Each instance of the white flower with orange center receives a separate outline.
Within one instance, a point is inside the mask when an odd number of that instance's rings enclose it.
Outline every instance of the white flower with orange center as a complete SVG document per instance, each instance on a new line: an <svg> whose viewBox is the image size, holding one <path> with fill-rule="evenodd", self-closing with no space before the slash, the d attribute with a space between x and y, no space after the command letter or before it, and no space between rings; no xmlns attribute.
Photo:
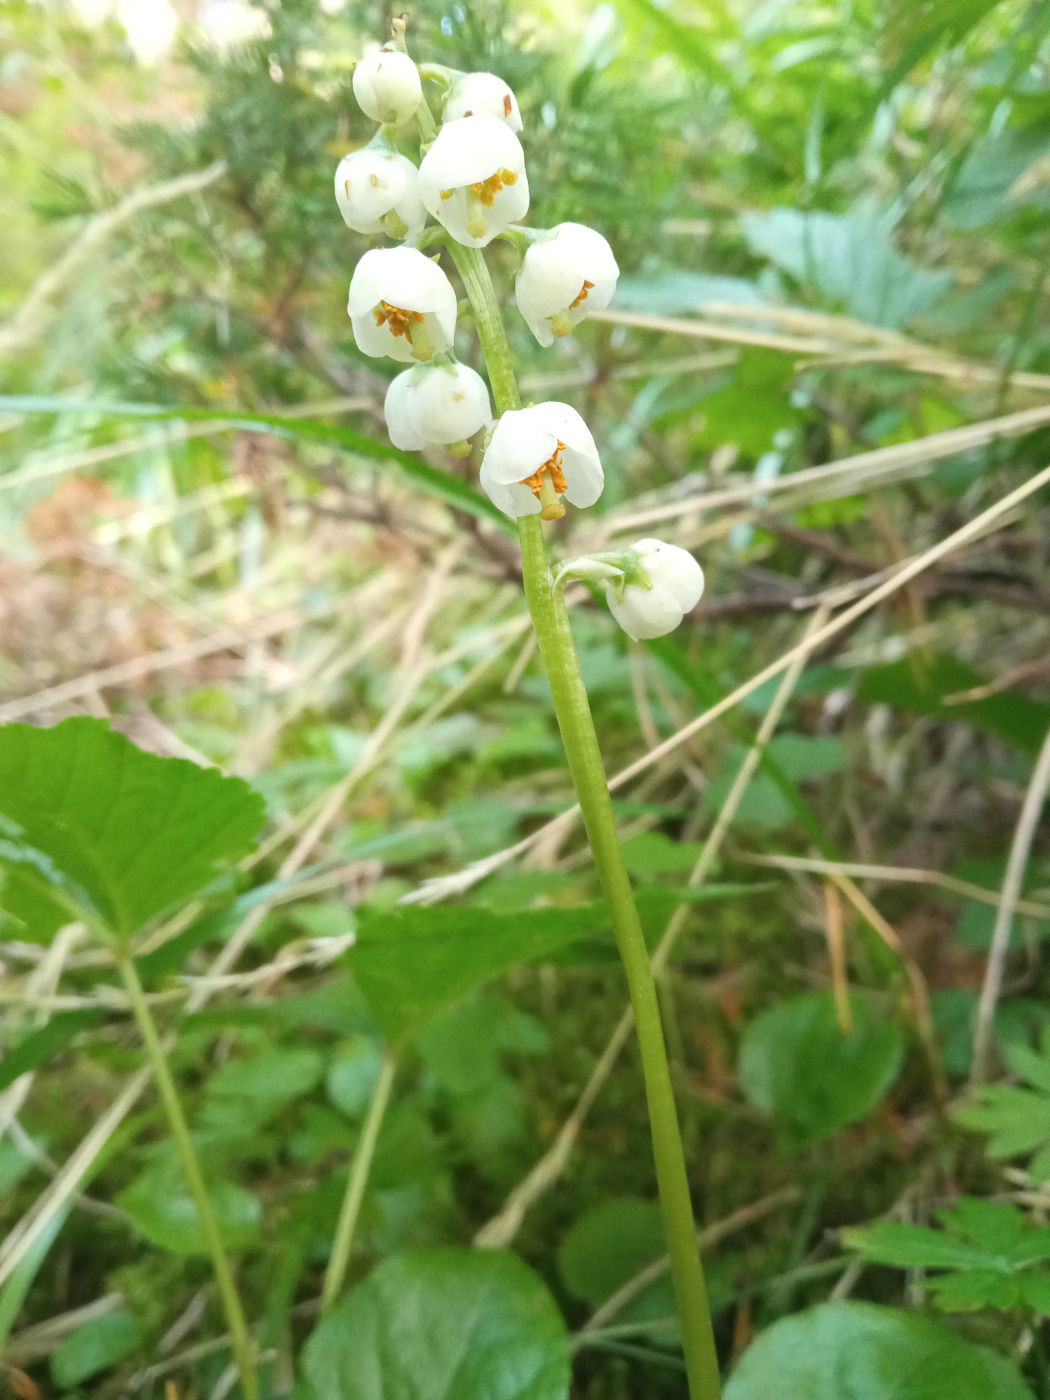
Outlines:
<svg viewBox="0 0 1050 1400"><path fill-rule="evenodd" d="M456 326L457 297L453 286L438 264L417 249L406 247L368 250L357 264L349 287L348 310L357 344L365 354L375 357L389 356L401 362L423 361L451 348Z"/></svg>
<svg viewBox="0 0 1050 1400"><path fill-rule="evenodd" d="M571 221L556 226L546 237L541 236L528 246L515 285L515 296L519 310L540 345L550 346L556 336L565 336L591 312L607 308L615 291L619 270L609 243L599 232Z"/></svg>
<svg viewBox="0 0 1050 1400"><path fill-rule="evenodd" d="M392 381L386 395L384 410L389 434L394 445L404 450L415 450L430 445L463 445L490 420L492 415L488 389L482 377L468 366L452 362L447 364L421 366L404 371Z"/></svg>
<svg viewBox="0 0 1050 1400"><path fill-rule="evenodd" d="M578 508L593 505L602 493L604 478L596 445L583 419L573 408L561 402L546 402L524 409L506 411L499 420L483 457L480 480L484 491L498 508L513 518L538 513L546 520L555 520L566 513L562 498Z"/></svg>
<svg viewBox="0 0 1050 1400"><path fill-rule="evenodd" d="M501 119L490 115L475 115L446 122L424 156L419 170L419 190L424 206L459 242L470 247L483 247L515 221L523 219L529 208L529 188L521 145L513 131Z"/></svg>
<svg viewBox="0 0 1050 1400"><path fill-rule="evenodd" d="M398 240L421 230L427 217L418 192L418 170L409 159L396 152L371 146L349 154L341 160L335 174L334 184L336 200L344 221L351 229L364 234L384 233Z"/></svg>
<svg viewBox="0 0 1050 1400"><path fill-rule="evenodd" d="M409 56L399 51L379 50L366 55L359 61L354 71L352 82L355 96L363 112L375 121L392 125L401 125L413 117L422 100L422 85L417 67Z"/></svg>
<svg viewBox="0 0 1050 1400"><path fill-rule="evenodd" d="M623 578L606 583L606 595L609 608L619 625L636 641L658 637L670 632L680 624L684 615L697 605L704 591L704 576L701 566L687 550L654 539L643 539L630 550L631 566L625 573L634 583Z"/></svg>
<svg viewBox="0 0 1050 1400"><path fill-rule="evenodd" d="M521 132L523 126L517 101L511 89L503 79L494 74L486 72L477 72L463 75L455 81L448 96L444 111L445 121L478 115L487 115L496 117L507 125L513 133Z"/></svg>

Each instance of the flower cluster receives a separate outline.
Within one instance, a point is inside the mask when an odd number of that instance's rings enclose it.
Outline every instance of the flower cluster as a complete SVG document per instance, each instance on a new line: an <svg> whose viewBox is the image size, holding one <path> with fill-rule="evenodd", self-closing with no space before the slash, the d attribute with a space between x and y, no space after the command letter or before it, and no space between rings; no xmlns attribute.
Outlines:
<svg viewBox="0 0 1050 1400"><path fill-rule="evenodd" d="M491 73L461 73L435 66L420 70L399 44L366 55L355 68L352 88L363 111L381 125L370 145L344 156L335 173L335 197L344 222L355 232L384 235L399 245L365 252L351 278L347 309L359 349L368 356L391 358L409 366L391 382L383 407L392 443L404 451L442 445L457 455L468 455L471 438L486 430L480 484L494 504L511 518L539 514L543 520L557 520L569 506L590 507L601 494L605 480L594 439L580 415L566 403L546 402L503 412L494 426L488 387L477 372L456 360L457 296L439 261L421 250L434 245L449 247L460 262L467 254L503 236L521 251L514 296L522 319L542 347L569 334L590 313L610 305L620 271L608 242L598 231L571 221L543 231L521 226L529 210L530 188L520 139L523 123L515 95L501 78ZM632 637L653 637L671 629L696 602L703 585L702 572L688 554L692 572L676 558L685 551L642 540L629 568L608 585L609 603L615 617ZM437 128L423 85L425 78L440 88L441 122ZM403 152L415 129L422 141L418 165Z"/></svg>

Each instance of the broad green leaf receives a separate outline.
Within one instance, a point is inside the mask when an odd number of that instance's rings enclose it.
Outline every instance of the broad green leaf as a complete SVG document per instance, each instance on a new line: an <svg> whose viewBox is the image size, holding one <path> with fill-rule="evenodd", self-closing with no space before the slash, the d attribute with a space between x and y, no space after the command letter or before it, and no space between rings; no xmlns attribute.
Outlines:
<svg viewBox="0 0 1050 1400"><path fill-rule="evenodd" d="M775 1120L787 1145L797 1148L812 1145L865 1116L883 1097L900 1071L904 1050L902 1032L867 1000L856 996L851 1001L855 1029L847 1035L838 1028L831 994L815 993L788 1000L761 1014L745 1028L737 1070L742 1090L751 1103Z"/></svg>
<svg viewBox="0 0 1050 1400"><path fill-rule="evenodd" d="M325 1083L327 1095L332 1104L348 1117L355 1119L363 1115L372 1098L381 1066L381 1052L374 1038L358 1035L346 1043L328 1070Z"/></svg>
<svg viewBox="0 0 1050 1400"><path fill-rule="evenodd" d="M812 287L830 301L839 304L860 321L883 327L900 328L935 305L953 283L952 273L927 271L916 267L894 247L886 226L867 216L837 214L780 207L761 213L746 214L742 221L744 235L753 252L766 257L802 284Z"/></svg>
<svg viewBox="0 0 1050 1400"><path fill-rule="evenodd" d="M107 1369L140 1347L144 1338L144 1328L138 1318L126 1308L119 1308L87 1321L62 1340L51 1357L50 1366L53 1382L64 1390L73 1387Z"/></svg>
<svg viewBox="0 0 1050 1400"><path fill-rule="evenodd" d="M118 1195L117 1204L130 1215L138 1231L154 1244L178 1254L205 1255L208 1251L200 1225L196 1205L186 1185L167 1168L157 1168L142 1174ZM222 1239L228 1248L239 1249L254 1243L258 1236L261 1219L261 1207L255 1196L233 1182L213 1179L208 1181L208 1194Z"/></svg>
<svg viewBox="0 0 1050 1400"><path fill-rule="evenodd" d="M261 1126L274 1117L287 1105L305 1097L318 1085L325 1070L320 1052L309 1047L280 1046L251 1056L236 1056L226 1061L209 1080L198 1121L200 1130L213 1139L250 1138L253 1129Z"/></svg>
<svg viewBox="0 0 1050 1400"><path fill-rule="evenodd" d="M476 517L493 522L508 534L514 531L507 518L487 498L450 473L433 468L412 455L348 428L314 419L275 414L182 406L174 410L153 404L85 401L43 396L0 396L0 413L53 415L71 412L82 413L87 409L100 416L154 421L192 421L223 422L237 431L329 443L339 446L354 456L395 463L404 475L430 494Z"/></svg>
<svg viewBox="0 0 1050 1400"><path fill-rule="evenodd" d="M497 1251L439 1249L402 1254L385 1260L324 1318L306 1344L302 1363L306 1378L322 1400L567 1400L570 1375L569 1349L564 1323L542 1281L515 1256Z"/></svg>
<svg viewBox="0 0 1050 1400"><path fill-rule="evenodd" d="M49 864L68 899L117 935L129 936L154 917L197 891L215 877L217 863L235 860L251 850L264 817L263 803L245 782L181 759L160 757L140 749L100 720L77 716L46 730L17 723L0 728L0 815L8 840L33 857L39 868Z"/></svg>
<svg viewBox="0 0 1050 1400"><path fill-rule="evenodd" d="M595 1307L647 1265L664 1256L667 1249L659 1203L634 1197L621 1197L601 1202L587 1210L572 1226L558 1249L558 1268L564 1285L574 1297Z"/></svg>
<svg viewBox="0 0 1050 1400"><path fill-rule="evenodd" d="M546 959L584 936L610 938L607 915L601 906L588 905L577 909L553 909L500 912L477 907L376 909L360 909L355 943L345 959L366 999L379 1028L391 1039L411 1037L443 1007L518 963Z"/></svg>
<svg viewBox="0 0 1050 1400"><path fill-rule="evenodd" d="M860 1400L1033 1400L1031 1392L1008 1360L987 1348L975 1345L927 1318L863 1302L832 1302L779 1321L759 1336L737 1365L724 1391L725 1400Z"/></svg>

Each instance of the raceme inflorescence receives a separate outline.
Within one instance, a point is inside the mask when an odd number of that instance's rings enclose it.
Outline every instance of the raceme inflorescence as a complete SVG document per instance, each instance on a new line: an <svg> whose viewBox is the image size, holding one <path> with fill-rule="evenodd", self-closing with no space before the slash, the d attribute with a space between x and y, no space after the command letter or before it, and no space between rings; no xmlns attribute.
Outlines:
<svg viewBox="0 0 1050 1400"><path fill-rule="evenodd" d="M383 405L390 439L402 451L444 446L453 456L469 456L473 439L483 445L479 484L495 505L513 520L534 514L549 522L598 501L605 476L593 436L578 411L559 401L527 405L497 401L495 422L488 386L476 371L456 358L457 294L438 258L421 250L443 246L460 267L461 249L483 249L500 237L515 247L519 260L513 291L517 309L537 342L546 348L612 301L620 271L605 236L581 223L563 222L548 230L523 226L531 202L518 101L505 81L492 73L462 73L435 65L417 66L396 42L361 59L354 73L353 88L363 112L381 124L370 144L343 157L335 173L335 196L343 220L357 233L386 236L395 246L371 249L360 258L351 280L347 307L357 345L368 356L388 357L410 366L392 380ZM557 579L601 577L613 618L637 641L670 632L700 599L705 581L698 563L678 547L646 539L618 554L604 553L597 571L585 559L557 572ZM436 124L423 82L431 86L442 120Z"/></svg>

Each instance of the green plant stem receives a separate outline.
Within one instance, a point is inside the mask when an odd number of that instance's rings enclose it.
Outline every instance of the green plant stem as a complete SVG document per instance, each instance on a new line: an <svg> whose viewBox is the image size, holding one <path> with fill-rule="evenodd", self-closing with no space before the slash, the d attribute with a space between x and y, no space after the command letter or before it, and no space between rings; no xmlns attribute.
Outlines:
<svg viewBox="0 0 1050 1400"><path fill-rule="evenodd" d="M158 1088L187 1182L196 1205L201 1229L212 1263L232 1342L232 1348L245 1400L260 1400L253 1348L228 1258L212 1208L204 1178L160 1036L132 957L120 956L118 965Z"/></svg>
<svg viewBox="0 0 1050 1400"><path fill-rule="evenodd" d="M628 985L643 1068L658 1186L684 1347L691 1400L720 1400L720 1379L709 1306L696 1237L696 1229L659 1007L648 953L619 842L611 800L589 704L569 626L563 591L554 587L539 515L519 518L525 590L570 769L610 915ZM451 252L470 298L486 360L496 409L499 414L520 404L509 344L486 264L479 251L456 246Z"/></svg>
<svg viewBox="0 0 1050 1400"><path fill-rule="evenodd" d="M396 1057L387 1050L383 1056L378 1077L364 1122L353 1160L322 1290L321 1311L326 1313L341 1293L351 1252L353 1240L381 1126L388 1106L396 1068Z"/></svg>

